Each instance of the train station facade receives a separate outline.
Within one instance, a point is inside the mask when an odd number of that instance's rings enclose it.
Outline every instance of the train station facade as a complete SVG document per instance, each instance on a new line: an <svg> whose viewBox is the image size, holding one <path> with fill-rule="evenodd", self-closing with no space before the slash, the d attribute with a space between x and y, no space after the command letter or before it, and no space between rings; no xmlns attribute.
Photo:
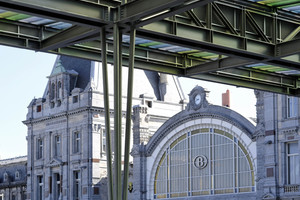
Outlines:
<svg viewBox="0 0 300 200"><path fill-rule="evenodd" d="M211 105L206 98L206 91L198 85L190 93L186 102L177 77L149 71L135 70L132 122L131 161L129 173L128 199L261 199L291 199L300 198L299 157L300 148L299 139L299 98L258 91L254 91L257 98L257 126L236 112L226 107ZM101 67L99 63L90 61L59 56L55 63L43 96L32 100L28 107L28 113L24 123L28 128L28 152L26 164L20 161L20 166L27 166L20 169L13 164L16 171L12 172L9 164L0 162L0 200L15 199L108 199L107 190L106 138ZM13 178L5 180L8 174L15 178L18 170L26 181L26 185L22 185L21 189L13 189ZM126 105L126 94L123 90L123 109ZM123 122L127 116L123 110ZM109 110L113 116L113 107ZM125 124L121 126L124 133ZM110 102L114 96L110 95Z"/></svg>

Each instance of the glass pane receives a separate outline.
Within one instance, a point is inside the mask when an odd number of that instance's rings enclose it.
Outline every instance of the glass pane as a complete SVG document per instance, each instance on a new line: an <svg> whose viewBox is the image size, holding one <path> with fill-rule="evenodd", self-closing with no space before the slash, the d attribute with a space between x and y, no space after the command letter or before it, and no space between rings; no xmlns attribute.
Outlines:
<svg viewBox="0 0 300 200"><path fill-rule="evenodd" d="M296 184L298 183L299 171L300 167L299 169L299 156L297 155L293 156L289 156L288 162L289 168L289 184Z"/></svg>
<svg viewBox="0 0 300 200"><path fill-rule="evenodd" d="M298 153L298 143L289 143L288 146L288 153L291 154Z"/></svg>

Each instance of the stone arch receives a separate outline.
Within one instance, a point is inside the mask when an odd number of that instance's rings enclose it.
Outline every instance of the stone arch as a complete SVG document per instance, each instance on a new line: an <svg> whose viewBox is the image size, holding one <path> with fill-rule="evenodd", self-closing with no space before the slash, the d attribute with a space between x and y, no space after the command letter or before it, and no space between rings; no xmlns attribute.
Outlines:
<svg viewBox="0 0 300 200"><path fill-rule="evenodd" d="M254 127L251 123L239 114L229 109L223 107L210 105L205 108L201 108L199 111L191 110L187 111L187 110L181 112L171 118L155 133L147 145L145 151L147 158L146 172L147 188L147 199L155 199L159 197L155 193L155 188L157 183L158 169L163 161L164 156L168 155L168 151L172 151L171 146L173 147L181 141L189 140L196 135L196 132L202 129L207 131L203 134L214 135L208 137L223 138L227 141L232 143L232 148L241 149L236 152L244 152L245 158L249 164L249 175L251 178L251 182L248 186L247 192L255 192L256 162L256 141L253 139ZM188 187L185 193L179 192L176 194L167 193L161 198L171 198L171 194L175 197L178 196L187 197L192 196L192 189ZM237 190L242 193L242 187L237 186L225 191L218 190L214 187L213 195L215 192L226 193L236 193ZM189 157L190 161L188 162L191 164L192 157ZM210 191L208 194L202 194L205 195L211 195ZM183 140L182 137L189 138ZM213 144L210 148L215 148ZM198 195L202 196L199 192Z"/></svg>

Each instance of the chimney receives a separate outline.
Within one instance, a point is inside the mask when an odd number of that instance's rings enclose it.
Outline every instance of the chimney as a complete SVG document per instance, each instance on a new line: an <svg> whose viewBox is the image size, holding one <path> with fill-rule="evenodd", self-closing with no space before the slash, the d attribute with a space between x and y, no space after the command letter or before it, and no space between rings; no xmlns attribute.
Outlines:
<svg viewBox="0 0 300 200"><path fill-rule="evenodd" d="M226 93L222 93L222 106L229 107L230 107L230 93L228 89L227 88Z"/></svg>

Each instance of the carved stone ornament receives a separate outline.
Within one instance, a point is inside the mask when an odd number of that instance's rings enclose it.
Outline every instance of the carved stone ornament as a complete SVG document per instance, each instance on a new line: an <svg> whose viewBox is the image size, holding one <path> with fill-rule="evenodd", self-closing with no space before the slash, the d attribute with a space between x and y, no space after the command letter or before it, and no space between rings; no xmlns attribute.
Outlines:
<svg viewBox="0 0 300 200"><path fill-rule="evenodd" d="M262 199L266 200L270 199L268 200L275 199L275 197L272 193L268 193L264 195Z"/></svg>
<svg viewBox="0 0 300 200"><path fill-rule="evenodd" d="M206 99L206 94L205 90L201 87L199 86L195 86L191 92L190 91L189 98L189 103L187 107L187 110L194 110L194 111L198 110L203 107L207 107L208 105L208 103Z"/></svg>
<svg viewBox="0 0 300 200"><path fill-rule="evenodd" d="M133 147L130 153L131 156L135 157L140 155L140 152L139 145L133 145Z"/></svg>
<svg viewBox="0 0 300 200"><path fill-rule="evenodd" d="M256 138L260 137L264 137L265 135L264 117L264 93L263 91L255 90L254 91L256 98L257 102L256 103L256 116L257 124L255 129L255 133L254 134Z"/></svg>
<svg viewBox="0 0 300 200"><path fill-rule="evenodd" d="M50 167L57 167L62 165L62 164L61 160L54 158L45 166Z"/></svg>

